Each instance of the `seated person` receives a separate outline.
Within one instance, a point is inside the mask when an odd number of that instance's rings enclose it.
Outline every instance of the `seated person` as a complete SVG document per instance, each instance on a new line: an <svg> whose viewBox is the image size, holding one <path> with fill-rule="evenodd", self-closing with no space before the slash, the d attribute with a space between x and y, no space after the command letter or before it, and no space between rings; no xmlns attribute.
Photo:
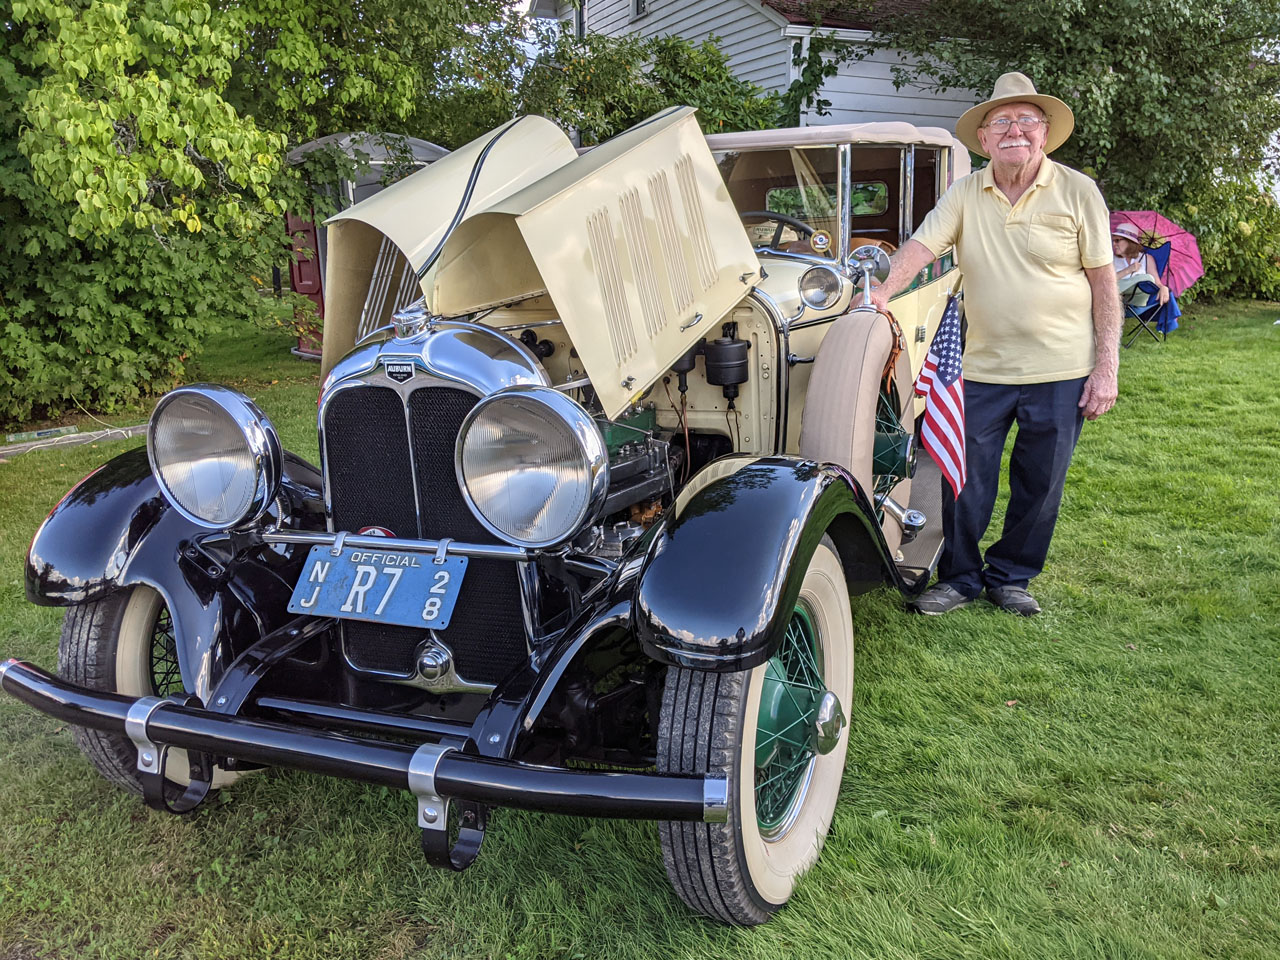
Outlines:
<svg viewBox="0 0 1280 960"><path fill-rule="evenodd" d="M1133 288L1140 281L1149 280L1158 286L1158 302L1163 305L1169 301L1169 290L1159 277L1153 258L1144 249L1141 243L1141 233L1135 225L1128 223L1120 223L1112 231L1113 261L1122 294Z"/></svg>

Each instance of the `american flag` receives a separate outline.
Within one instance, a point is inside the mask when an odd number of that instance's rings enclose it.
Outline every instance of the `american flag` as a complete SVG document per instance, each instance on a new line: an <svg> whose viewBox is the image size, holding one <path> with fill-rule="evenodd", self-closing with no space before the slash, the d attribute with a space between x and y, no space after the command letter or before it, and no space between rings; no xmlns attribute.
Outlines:
<svg viewBox="0 0 1280 960"><path fill-rule="evenodd" d="M961 362L961 342L958 299L950 297L915 388L916 395L926 397L926 406L921 432L923 448L931 455L958 498L966 479L964 415L964 385Z"/></svg>

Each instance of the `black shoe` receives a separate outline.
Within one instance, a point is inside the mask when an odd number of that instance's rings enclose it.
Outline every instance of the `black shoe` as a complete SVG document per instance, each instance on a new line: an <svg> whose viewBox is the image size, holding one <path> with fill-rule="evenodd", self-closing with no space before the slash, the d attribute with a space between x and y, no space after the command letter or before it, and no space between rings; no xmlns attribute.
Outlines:
<svg viewBox="0 0 1280 960"><path fill-rule="evenodd" d="M938 583L931 587L909 602L908 609L924 615L941 615L966 606L972 602L972 598L966 597L948 584Z"/></svg>
<svg viewBox="0 0 1280 960"><path fill-rule="evenodd" d="M1036 615L1041 612L1041 608L1035 599L1025 588L1007 585L993 588L988 588L986 592L988 600L999 608L1008 612L1027 617Z"/></svg>

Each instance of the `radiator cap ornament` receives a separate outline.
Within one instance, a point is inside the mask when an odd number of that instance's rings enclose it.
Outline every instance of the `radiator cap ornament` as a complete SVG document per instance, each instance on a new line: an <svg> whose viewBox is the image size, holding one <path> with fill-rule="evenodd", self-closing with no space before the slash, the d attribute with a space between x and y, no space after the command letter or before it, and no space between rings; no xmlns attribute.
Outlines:
<svg viewBox="0 0 1280 960"><path fill-rule="evenodd" d="M417 336L430 327L433 318L426 307L425 298L420 298L394 312L392 318L397 338L402 339L407 339Z"/></svg>

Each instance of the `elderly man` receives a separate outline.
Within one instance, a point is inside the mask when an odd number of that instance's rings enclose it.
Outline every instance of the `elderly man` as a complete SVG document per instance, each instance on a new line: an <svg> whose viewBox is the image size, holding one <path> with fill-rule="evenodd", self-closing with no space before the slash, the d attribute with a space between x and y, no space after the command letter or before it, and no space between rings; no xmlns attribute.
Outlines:
<svg viewBox="0 0 1280 960"><path fill-rule="evenodd" d="M956 182L894 258L887 281L872 292L872 300L883 312L890 297L908 285L924 266L954 247L963 276L967 339L964 355L966 482L958 498L943 495L944 548L935 584L911 603L921 614L943 614L967 605L986 589L988 599L1004 610L1026 616L1041 612L1027 585L1042 570L1057 517L1065 476L1082 424L1107 412L1116 400L1121 311L1112 259L1107 208L1092 179L1045 156L1065 142L1074 127L1073 113L1060 99L1039 94L1024 74L1007 72L997 80L992 98L967 111L957 122L956 135L970 150L990 159L988 166ZM1001 537L982 556L978 543L988 527L998 489L1001 458L1008 432L1015 421L1018 427L1010 470L1010 499Z"/></svg>

